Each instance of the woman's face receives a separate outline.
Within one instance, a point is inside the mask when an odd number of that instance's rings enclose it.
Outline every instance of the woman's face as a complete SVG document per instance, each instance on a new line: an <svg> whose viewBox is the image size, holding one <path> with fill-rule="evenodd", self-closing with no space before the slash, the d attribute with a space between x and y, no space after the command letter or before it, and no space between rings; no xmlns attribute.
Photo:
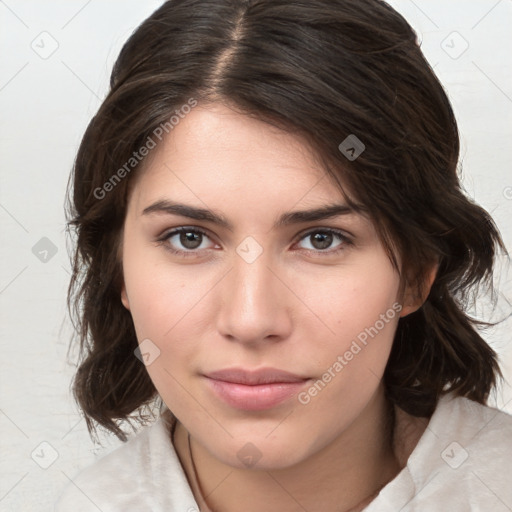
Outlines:
<svg viewBox="0 0 512 512"><path fill-rule="evenodd" d="M123 304L130 310L148 373L163 400L194 438L221 462L241 468L251 458L262 468L280 468L302 461L335 440L358 418L379 389L399 316L405 314L399 303L399 279L369 219L345 207L343 198L300 139L216 104L206 108L197 106L177 124L153 155L130 196L123 238ZM259 370L272 369L265 384L257 379L243 383ZM308 213L337 205L340 209L332 216ZM279 371L293 374L288 380ZM225 375L211 375L225 369Z"/></svg>

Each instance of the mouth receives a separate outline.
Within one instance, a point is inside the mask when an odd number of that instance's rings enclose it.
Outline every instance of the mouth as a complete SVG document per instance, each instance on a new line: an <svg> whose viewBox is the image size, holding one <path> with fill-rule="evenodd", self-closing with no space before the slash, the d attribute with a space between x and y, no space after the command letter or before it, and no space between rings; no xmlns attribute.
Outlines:
<svg viewBox="0 0 512 512"><path fill-rule="evenodd" d="M253 371L235 368L211 372L204 375L209 388L215 396L234 408L250 411L270 409L290 399L300 391L311 378L303 377L285 371L272 368L265 368Z"/></svg>

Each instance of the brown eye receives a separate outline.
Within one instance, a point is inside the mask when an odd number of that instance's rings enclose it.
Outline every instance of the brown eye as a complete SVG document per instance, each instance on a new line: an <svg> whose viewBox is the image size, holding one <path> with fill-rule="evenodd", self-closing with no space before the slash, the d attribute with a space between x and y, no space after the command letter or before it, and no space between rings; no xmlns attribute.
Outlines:
<svg viewBox="0 0 512 512"><path fill-rule="evenodd" d="M310 239L314 247L318 249L327 249L332 243L334 236L330 233L314 233L316 234L310 235Z"/></svg>
<svg viewBox="0 0 512 512"><path fill-rule="evenodd" d="M309 241L309 247L301 246L304 249L315 252L323 252L331 254L343 249L347 245L351 244L351 240L344 234L336 230L328 229L317 229L309 232L302 236L301 241Z"/></svg>
<svg viewBox="0 0 512 512"><path fill-rule="evenodd" d="M204 250L213 248L213 243L207 233L198 228L186 227L180 227L165 234L157 241L172 253L187 256L199 255ZM210 241L211 245L207 245L207 241Z"/></svg>
<svg viewBox="0 0 512 512"><path fill-rule="evenodd" d="M202 233L199 233L191 231L184 231L179 234L179 241L185 248L190 250L197 249L201 244L203 236Z"/></svg>

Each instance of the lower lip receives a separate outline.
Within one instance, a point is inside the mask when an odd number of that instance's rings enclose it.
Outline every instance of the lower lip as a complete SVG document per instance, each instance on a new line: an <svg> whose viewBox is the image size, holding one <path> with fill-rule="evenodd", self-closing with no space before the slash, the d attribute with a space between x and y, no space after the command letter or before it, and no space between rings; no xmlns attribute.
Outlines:
<svg viewBox="0 0 512 512"><path fill-rule="evenodd" d="M288 400L298 393L305 385L307 380L295 382L289 382L254 385L245 385L207 378L207 382L214 393L229 405L238 409L254 411L270 409Z"/></svg>

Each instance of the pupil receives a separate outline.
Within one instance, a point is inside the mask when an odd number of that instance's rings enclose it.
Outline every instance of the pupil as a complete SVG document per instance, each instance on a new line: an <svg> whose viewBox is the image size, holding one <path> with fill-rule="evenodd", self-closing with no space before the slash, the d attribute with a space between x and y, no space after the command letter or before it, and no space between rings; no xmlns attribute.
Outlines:
<svg viewBox="0 0 512 512"><path fill-rule="evenodd" d="M182 243L184 247L188 248L189 249L194 249L200 246L201 242L200 237L201 235L197 233L189 232L182 232L180 235L180 243Z"/></svg>
<svg viewBox="0 0 512 512"><path fill-rule="evenodd" d="M325 249L329 247L331 245L332 241L333 235L329 233L318 233L314 235L313 236L313 246L318 249Z"/></svg>

